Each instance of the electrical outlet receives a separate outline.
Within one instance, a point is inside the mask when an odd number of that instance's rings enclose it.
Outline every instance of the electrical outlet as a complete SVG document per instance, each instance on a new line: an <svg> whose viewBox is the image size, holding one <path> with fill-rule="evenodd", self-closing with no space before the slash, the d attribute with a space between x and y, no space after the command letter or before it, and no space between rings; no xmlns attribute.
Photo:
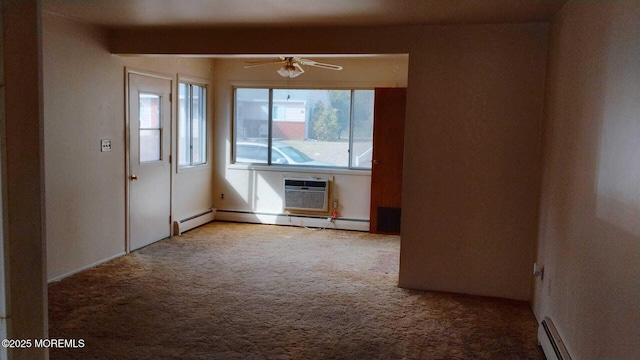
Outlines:
<svg viewBox="0 0 640 360"><path fill-rule="evenodd" d="M333 203L333 208L336 209L338 208L338 200L334 200Z"/></svg>
<svg viewBox="0 0 640 360"><path fill-rule="evenodd" d="M220 196L221 199L224 199L224 193L221 193Z"/></svg>
<svg viewBox="0 0 640 360"><path fill-rule="evenodd" d="M101 140L101 152L110 152L112 148L111 142L112 141L108 139L105 139Z"/></svg>

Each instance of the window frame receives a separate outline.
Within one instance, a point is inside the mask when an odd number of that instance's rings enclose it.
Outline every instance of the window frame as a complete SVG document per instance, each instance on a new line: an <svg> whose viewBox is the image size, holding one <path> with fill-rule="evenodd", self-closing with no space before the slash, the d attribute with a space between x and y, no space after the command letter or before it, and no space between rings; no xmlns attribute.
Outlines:
<svg viewBox="0 0 640 360"><path fill-rule="evenodd" d="M210 106L209 81L206 79L182 75L179 74L176 84L177 89L176 93L177 95L176 108L176 156L175 160L176 164L177 172L199 169L208 167L210 163L210 156L209 152L210 146ZM203 162L193 163L193 123L194 121L191 109L193 105L192 100L189 103L190 110L187 121L190 129L189 134L189 164L180 164L181 153L180 148L181 134L180 125L181 121L180 114L180 85L187 84L190 92L190 99L192 99L193 85L204 88L204 116L199 120L204 126L204 145L203 154L205 158Z"/></svg>
<svg viewBox="0 0 640 360"><path fill-rule="evenodd" d="M370 173L372 169L371 167L356 167L353 162L353 133L354 123L353 119L354 95L354 91L374 91L377 86L373 85L365 85L345 86L300 84L294 87L287 84L246 84L232 84L231 108L231 150L229 164L235 168L245 168L249 169L258 168L273 170L280 168L284 170L296 169L296 171L313 170L313 172L349 172L365 174ZM349 109L350 115L349 117L348 166L326 166L295 164L281 164L272 162L273 123L274 99L273 94L275 90L324 90L329 91L336 90L349 91L350 101ZM236 162L236 155L237 113L238 109L236 105L237 93L237 89L253 89L268 90L269 97L267 106L268 112L268 117L267 121L268 127L267 145L268 155L266 163L258 163ZM371 139L373 147L373 133Z"/></svg>

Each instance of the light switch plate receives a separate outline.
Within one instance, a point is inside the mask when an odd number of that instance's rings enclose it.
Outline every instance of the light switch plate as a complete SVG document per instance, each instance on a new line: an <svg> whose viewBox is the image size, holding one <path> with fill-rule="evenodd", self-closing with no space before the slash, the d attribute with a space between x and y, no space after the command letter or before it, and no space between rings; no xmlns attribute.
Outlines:
<svg viewBox="0 0 640 360"><path fill-rule="evenodd" d="M101 152L110 152L111 150L111 140L109 139L102 139L101 142Z"/></svg>

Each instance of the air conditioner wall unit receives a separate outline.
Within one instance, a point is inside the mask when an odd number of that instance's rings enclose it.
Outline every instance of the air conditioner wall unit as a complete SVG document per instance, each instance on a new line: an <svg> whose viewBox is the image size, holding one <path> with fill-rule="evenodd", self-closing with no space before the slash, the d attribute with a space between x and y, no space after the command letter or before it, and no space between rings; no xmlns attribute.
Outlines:
<svg viewBox="0 0 640 360"><path fill-rule="evenodd" d="M330 182L329 179L305 179L283 178L284 196L284 210L295 211L328 212L329 208L328 206L329 186Z"/></svg>

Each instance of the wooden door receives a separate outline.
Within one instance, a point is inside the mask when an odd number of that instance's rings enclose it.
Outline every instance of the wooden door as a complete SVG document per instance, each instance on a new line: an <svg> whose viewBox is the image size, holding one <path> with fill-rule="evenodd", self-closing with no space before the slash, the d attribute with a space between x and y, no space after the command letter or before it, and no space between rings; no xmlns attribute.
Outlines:
<svg viewBox="0 0 640 360"><path fill-rule="evenodd" d="M130 73L128 85L129 99L129 190L128 194L129 208L129 252L170 236L170 195L171 176L170 153L171 125L171 108L170 97L172 86L171 80L162 78Z"/></svg>
<svg viewBox="0 0 640 360"><path fill-rule="evenodd" d="M375 233L400 234L400 223L402 192L403 161L404 147L404 130L406 107L406 88L375 88L374 117L373 152L371 189L370 232Z"/></svg>

